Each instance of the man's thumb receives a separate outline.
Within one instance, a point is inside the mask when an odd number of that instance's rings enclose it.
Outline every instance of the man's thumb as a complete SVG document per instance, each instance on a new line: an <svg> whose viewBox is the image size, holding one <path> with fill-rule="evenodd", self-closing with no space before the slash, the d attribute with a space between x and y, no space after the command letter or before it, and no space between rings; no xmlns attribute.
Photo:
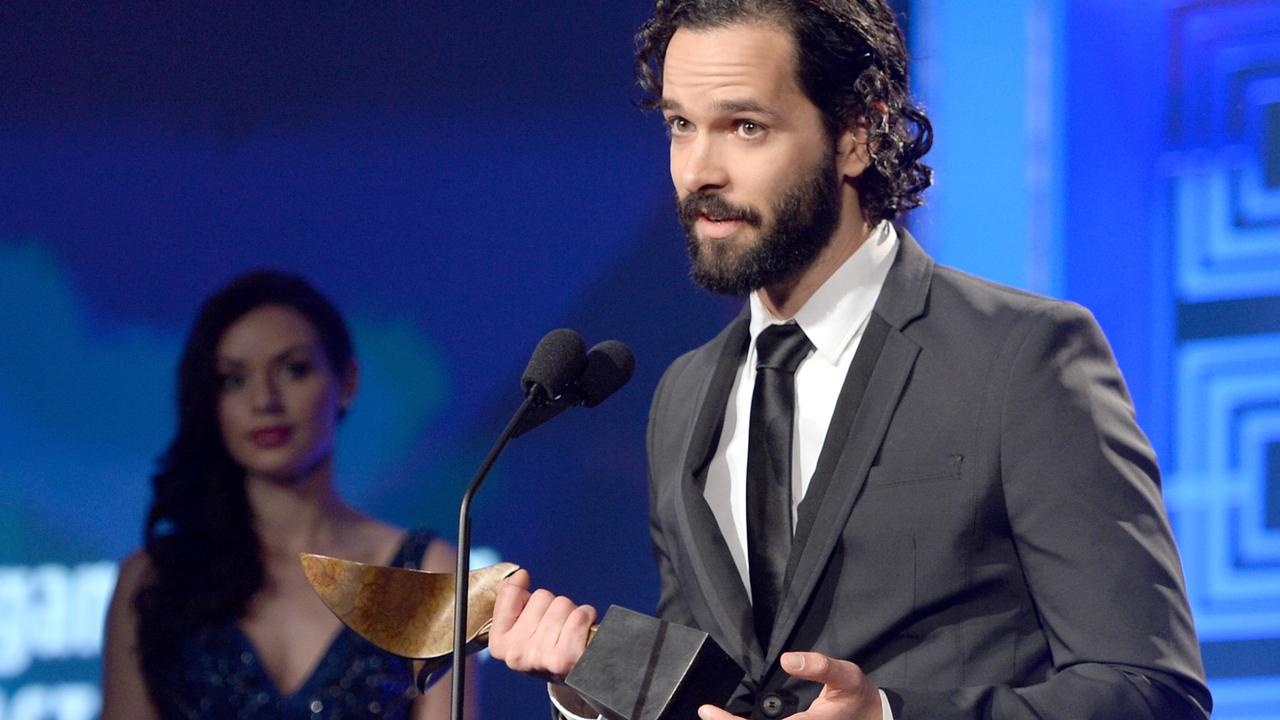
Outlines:
<svg viewBox="0 0 1280 720"><path fill-rule="evenodd" d="M788 652L781 656L781 667L792 676L844 689L854 689L862 682L863 678L860 668L851 662L833 659L820 653L808 652Z"/></svg>

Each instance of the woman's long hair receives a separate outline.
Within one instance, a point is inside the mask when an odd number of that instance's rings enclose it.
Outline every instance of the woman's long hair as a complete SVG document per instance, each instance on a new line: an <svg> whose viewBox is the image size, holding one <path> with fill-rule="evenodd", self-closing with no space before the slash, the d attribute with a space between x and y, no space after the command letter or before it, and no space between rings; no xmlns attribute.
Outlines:
<svg viewBox="0 0 1280 720"><path fill-rule="evenodd" d="M300 276L273 270L260 270L241 275L204 302L187 338L177 373L177 430L152 479L153 497L144 527L144 544L153 572L132 600L138 614L138 637L142 670L151 698L158 708L169 706L170 681L183 640L204 628L242 617L252 597L263 587L264 574L259 541L245 487L245 470L228 455L218 420L219 381L215 351L226 329L247 313L264 305L282 305L297 311L313 325L331 367L339 374L351 365L353 348L347 326L333 304Z"/></svg>

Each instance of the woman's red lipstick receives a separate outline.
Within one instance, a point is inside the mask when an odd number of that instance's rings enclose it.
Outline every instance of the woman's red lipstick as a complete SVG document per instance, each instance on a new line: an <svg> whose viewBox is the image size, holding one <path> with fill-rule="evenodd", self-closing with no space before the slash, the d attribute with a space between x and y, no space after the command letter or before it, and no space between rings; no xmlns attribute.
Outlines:
<svg viewBox="0 0 1280 720"><path fill-rule="evenodd" d="M291 436L292 432L291 428L284 426L271 426L256 430L251 433L251 439L254 444L263 448L273 448L287 443Z"/></svg>

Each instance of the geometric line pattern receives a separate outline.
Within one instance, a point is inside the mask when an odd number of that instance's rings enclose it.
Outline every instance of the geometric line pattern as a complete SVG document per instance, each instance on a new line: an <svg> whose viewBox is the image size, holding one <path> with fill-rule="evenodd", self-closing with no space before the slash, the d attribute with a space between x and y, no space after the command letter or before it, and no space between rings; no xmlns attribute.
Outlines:
<svg viewBox="0 0 1280 720"><path fill-rule="evenodd" d="M1250 655L1280 639L1280 529L1275 521L1278 489L1271 486L1280 438L1280 330L1265 317L1280 293L1280 45L1280 3L1264 0L1225 3L1198 0L1172 4L1170 52L1171 103L1170 150L1165 160L1169 178L1170 302L1178 308L1179 330L1168 350L1174 382L1171 471L1166 478L1165 495L1183 559L1188 591L1201 641L1216 648L1217 668L1233 677L1209 677L1215 697L1215 718L1280 718L1280 678L1272 674L1241 677L1241 668L1275 672L1247 662Z"/></svg>
<svg viewBox="0 0 1280 720"><path fill-rule="evenodd" d="M1264 214L1280 216L1280 189L1266 188L1265 171L1256 158L1242 159L1237 149L1228 149L1209 156L1199 155L1183 162L1172 181L1174 238L1177 263L1178 296L1186 304L1275 294L1280 287L1280 223L1244 222L1246 214L1255 220Z"/></svg>
<svg viewBox="0 0 1280 720"><path fill-rule="evenodd" d="M1280 3L1256 1L1233 3L1187 3L1175 11L1172 73L1175 87L1174 133L1176 154L1171 158L1176 293L1182 303L1191 303L1274 294L1280 289L1280 190L1275 181L1274 115L1280 104Z"/></svg>
<svg viewBox="0 0 1280 720"><path fill-rule="evenodd" d="M1177 520L1192 602L1202 639L1209 640L1259 636L1280 637L1280 530L1270 526L1267 518L1270 451L1280 439L1280 335L1195 341L1181 345L1176 354L1177 395L1173 470L1166 484L1166 501Z"/></svg>

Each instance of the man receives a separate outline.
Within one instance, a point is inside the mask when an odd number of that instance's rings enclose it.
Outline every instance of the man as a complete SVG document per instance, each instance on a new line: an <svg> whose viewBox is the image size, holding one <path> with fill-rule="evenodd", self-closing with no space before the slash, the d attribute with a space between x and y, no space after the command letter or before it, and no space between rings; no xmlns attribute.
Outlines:
<svg viewBox="0 0 1280 720"><path fill-rule="evenodd" d="M707 631L746 671L726 708L703 707L700 718L807 718L1207 718L1210 704L1177 556L1159 492L1158 470L1106 341L1088 311L936 267L909 235L889 224L929 185L929 170L918 162L931 143L928 121L907 98L903 38L883 0L675 0L663 3L639 35L640 79L669 129L671 170L697 282L716 292L750 293L746 312L712 341L672 363L654 396L648 437L652 539L661 577L660 617ZM580 656L596 611L530 585L523 572L500 590L490 649L513 669L551 679L555 703L574 716L592 713L561 681Z"/></svg>

